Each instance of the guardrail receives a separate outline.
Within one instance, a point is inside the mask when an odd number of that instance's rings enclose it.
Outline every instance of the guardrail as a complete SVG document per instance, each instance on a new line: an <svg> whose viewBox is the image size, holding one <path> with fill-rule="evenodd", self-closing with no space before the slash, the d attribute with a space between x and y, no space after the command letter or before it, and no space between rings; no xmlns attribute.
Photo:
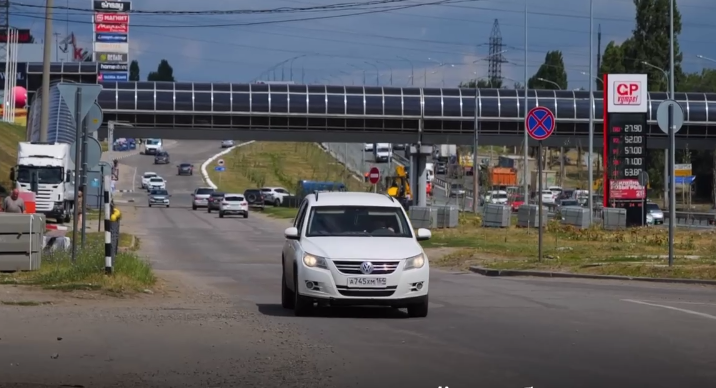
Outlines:
<svg viewBox="0 0 716 388"><path fill-rule="evenodd" d="M675 216L677 224L692 225L716 225L716 212L712 213L706 212L696 212L676 211ZM669 220L670 211L663 211L665 220Z"/></svg>

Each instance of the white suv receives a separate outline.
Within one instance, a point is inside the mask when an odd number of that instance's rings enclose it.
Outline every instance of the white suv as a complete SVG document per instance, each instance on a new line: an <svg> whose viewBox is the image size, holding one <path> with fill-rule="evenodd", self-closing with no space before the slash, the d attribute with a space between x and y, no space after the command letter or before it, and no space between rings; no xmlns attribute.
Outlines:
<svg viewBox="0 0 716 388"><path fill-rule="evenodd" d="M281 205L283 201L284 197L292 195L287 189L280 187L265 187L260 189L261 193L265 196L265 202L277 207Z"/></svg>
<svg viewBox="0 0 716 388"><path fill-rule="evenodd" d="M410 317L425 317L428 313L429 266L428 259L418 241L430 239L432 233L426 229L419 229L415 232L401 204L393 198L383 194L351 192L320 192L306 196L302 203L293 225L284 231L286 239L282 254L283 271L282 282L282 307L294 310L295 316L309 315L315 301L320 305L384 305L399 308L406 307Z"/></svg>

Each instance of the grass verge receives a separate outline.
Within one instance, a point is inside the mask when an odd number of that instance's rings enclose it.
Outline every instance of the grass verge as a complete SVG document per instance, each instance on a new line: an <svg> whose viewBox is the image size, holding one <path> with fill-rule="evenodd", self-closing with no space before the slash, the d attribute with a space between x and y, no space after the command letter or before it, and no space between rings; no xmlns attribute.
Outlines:
<svg viewBox="0 0 716 388"><path fill-rule="evenodd" d="M63 251L44 254L41 269L37 271L6 274L0 274L0 284L35 285L48 289L68 291L79 290L100 290L118 294L129 292L140 292L155 284L156 278L148 261L140 257L136 251L137 246L131 246L132 242L137 240L128 234L120 234L119 245L120 249L115 258L113 275L107 277L104 273L104 246L103 233L88 233L85 248L79 251L75 262L71 262L71 253Z"/></svg>
<svg viewBox="0 0 716 388"><path fill-rule="evenodd" d="M17 151L18 143L25 140L26 134L26 130L24 126L0 122L0 194L9 190L10 186L9 175L9 170L17 163Z"/></svg>
<svg viewBox="0 0 716 388"><path fill-rule="evenodd" d="M503 229L479 227L479 217L462 214L459 228L433 231L433 238L423 243L425 248L455 248L455 250L434 261L437 266L464 269L474 265L497 269L525 269L549 271L612 275L676 278L716 279L716 231L677 231L675 238L675 264L671 267L666 266L668 250L668 230L661 228L634 228L618 231L608 231L597 228L583 230L563 225L554 221L550 222L543 235L543 262L538 262L538 231L512 227Z"/></svg>
<svg viewBox="0 0 716 388"><path fill-rule="evenodd" d="M270 207L266 207L262 213L274 218L285 219L295 219L297 214L298 208Z"/></svg>
<svg viewBox="0 0 716 388"><path fill-rule="evenodd" d="M208 173L210 178L222 191L242 193L247 189L269 186L283 187L292 192L296 192L298 180L339 181L345 183L349 190L356 191L367 191L368 185L353 178L350 172L345 170L344 166L313 143L256 142L249 145L237 148L223 158L227 170L223 172L216 172L211 165Z"/></svg>

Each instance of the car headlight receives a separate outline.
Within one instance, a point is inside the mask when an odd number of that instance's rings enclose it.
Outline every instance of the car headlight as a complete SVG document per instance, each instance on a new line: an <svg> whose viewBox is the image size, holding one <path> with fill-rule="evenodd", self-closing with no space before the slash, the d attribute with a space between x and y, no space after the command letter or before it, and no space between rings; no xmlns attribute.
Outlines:
<svg viewBox="0 0 716 388"><path fill-rule="evenodd" d="M404 268L405 270L410 269L417 269L421 268L425 265L426 259L425 254L421 254L416 256L406 259L406 263Z"/></svg>
<svg viewBox="0 0 716 388"><path fill-rule="evenodd" d="M304 254L303 261L306 266L313 268L322 268L327 269L326 259L325 258L309 254Z"/></svg>

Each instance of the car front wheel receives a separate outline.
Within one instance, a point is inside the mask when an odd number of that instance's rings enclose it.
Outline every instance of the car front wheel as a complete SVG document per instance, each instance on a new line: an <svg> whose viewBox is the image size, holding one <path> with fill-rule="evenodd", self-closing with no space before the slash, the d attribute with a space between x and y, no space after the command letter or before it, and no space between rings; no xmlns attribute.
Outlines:
<svg viewBox="0 0 716 388"><path fill-rule="evenodd" d="M294 296L292 291L287 287L286 280L285 271L283 271L282 276L282 286L281 299L282 307L286 309L294 309Z"/></svg>
<svg viewBox="0 0 716 388"><path fill-rule="evenodd" d="M427 316L429 308L429 302L427 294L424 299L420 303L412 304L407 307L408 315L413 318L423 318Z"/></svg>
<svg viewBox="0 0 716 388"><path fill-rule="evenodd" d="M224 213L220 211L219 214L219 218L224 218Z"/></svg>
<svg viewBox="0 0 716 388"><path fill-rule="evenodd" d="M297 268L294 268L294 283L295 291L293 292L294 300L294 315L300 317L309 315L313 306L313 302L309 299L300 295L298 285Z"/></svg>

